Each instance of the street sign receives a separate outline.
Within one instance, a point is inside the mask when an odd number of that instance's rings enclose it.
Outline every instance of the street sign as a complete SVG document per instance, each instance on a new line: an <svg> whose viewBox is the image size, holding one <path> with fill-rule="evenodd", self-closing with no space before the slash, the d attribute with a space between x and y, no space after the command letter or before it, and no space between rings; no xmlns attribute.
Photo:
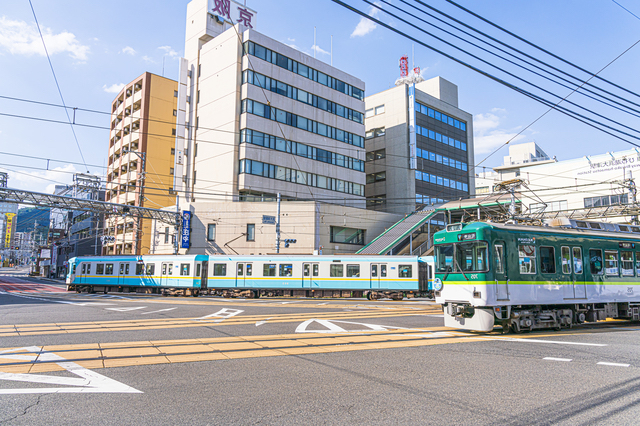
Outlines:
<svg viewBox="0 0 640 426"><path fill-rule="evenodd" d="M189 248L190 244L190 231L191 211L183 211L182 218L182 223L181 244L181 248Z"/></svg>

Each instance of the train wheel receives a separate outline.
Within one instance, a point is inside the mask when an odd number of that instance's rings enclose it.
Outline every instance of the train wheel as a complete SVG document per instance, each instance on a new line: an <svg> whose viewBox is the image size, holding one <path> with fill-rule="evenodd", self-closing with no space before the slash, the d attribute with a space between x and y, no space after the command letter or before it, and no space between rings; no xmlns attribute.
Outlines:
<svg viewBox="0 0 640 426"><path fill-rule="evenodd" d="M501 326L502 326L502 334L509 334L511 330L510 329L508 322L503 322Z"/></svg>
<svg viewBox="0 0 640 426"><path fill-rule="evenodd" d="M511 327L512 331L517 334L521 333L521 330L518 322L514 322Z"/></svg>
<svg viewBox="0 0 640 426"><path fill-rule="evenodd" d="M254 295L253 293L254 298L258 299L259 297L260 299L260 292L259 290L255 290L253 291Z"/></svg>
<svg viewBox="0 0 640 426"><path fill-rule="evenodd" d="M371 292L367 292L366 296L367 300L372 300L371 297Z"/></svg>

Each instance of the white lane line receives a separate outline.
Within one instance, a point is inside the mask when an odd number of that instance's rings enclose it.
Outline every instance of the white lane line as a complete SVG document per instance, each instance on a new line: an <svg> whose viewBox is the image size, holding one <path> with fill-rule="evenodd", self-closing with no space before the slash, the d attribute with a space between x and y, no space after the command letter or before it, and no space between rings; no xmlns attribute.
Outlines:
<svg viewBox="0 0 640 426"><path fill-rule="evenodd" d="M165 311L169 311L173 310L178 308L177 307L173 307L173 308L162 309L160 310L148 312L141 313L141 315L145 315L148 314L161 312Z"/></svg>
<svg viewBox="0 0 640 426"><path fill-rule="evenodd" d="M125 312L142 309L146 308L146 306L141 306L143 307L132 307L114 308L104 308L107 310L111 310L121 312Z"/></svg>
<svg viewBox="0 0 640 426"><path fill-rule="evenodd" d="M515 342L545 343L552 344L570 345L589 346L602 347L609 346L606 344L587 343L579 342L557 341L547 340L543 340L523 338L497 337L486 337L485 340L493 340Z"/></svg>
<svg viewBox="0 0 640 426"><path fill-rule="evenodd" d="M544 360L553 361L565 362L569 362L573 360L571 359L561 358L547 357L546 357L542 359Z"/></svg>
<svg viewBox="0 0 640 426"><path fill-rule="evenodd" d="M611 366L620 367L628 367L631 365L629 364L618 363L604 362L598 362L597 365Z"/></svg>
<svg viewBox="0 0 640 426"><path fill-rule="evenodd" d="M267 323L268 320L272 318L273 317L270 317L266 319L261 321L256 322L256 327L263 324Z"/></svg>

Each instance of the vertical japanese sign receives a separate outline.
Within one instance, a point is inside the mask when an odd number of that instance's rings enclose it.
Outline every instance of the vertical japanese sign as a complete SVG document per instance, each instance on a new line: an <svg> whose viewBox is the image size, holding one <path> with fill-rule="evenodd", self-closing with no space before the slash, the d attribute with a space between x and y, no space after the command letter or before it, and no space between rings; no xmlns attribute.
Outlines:
<svg viewBox="0 0 640 426"><path fill-rule="evenodd" d="M245 7L241 4L235 1L229 0L209 0L209 5L208 9L211 14L221 17L233 24L241 24L249 28L254 28L255 22L255 16L256 12L253 10Z"/></svg>
<svg viewBox="0 0 640 426"><path fill-rule="evenodd" d="M190 244L190 233L191 211L183 211L182 218L181 246L181 248L189 248Z"/></svg>
<svg viewBox="0 0 640 426"><path fill-rule="evenodd" d="M17 214L13 213L6 213L6 225L5 244L5 248L10 248L11 246L11 240L13 224L13 217Z"/></svg>

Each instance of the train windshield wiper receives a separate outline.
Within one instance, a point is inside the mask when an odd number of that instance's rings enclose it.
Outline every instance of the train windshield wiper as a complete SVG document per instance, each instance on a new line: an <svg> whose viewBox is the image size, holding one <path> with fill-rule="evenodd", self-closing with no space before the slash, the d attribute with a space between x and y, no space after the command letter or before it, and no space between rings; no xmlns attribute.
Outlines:
<svg viewBox="0 0 640 426"><path fill-rule="evenodd" d="M457 262L456 258L454 256L453 260L454 262L454 266L459 268L460 271L466 280L469 281L469 279L464 272L460 266Z"/></svg>

